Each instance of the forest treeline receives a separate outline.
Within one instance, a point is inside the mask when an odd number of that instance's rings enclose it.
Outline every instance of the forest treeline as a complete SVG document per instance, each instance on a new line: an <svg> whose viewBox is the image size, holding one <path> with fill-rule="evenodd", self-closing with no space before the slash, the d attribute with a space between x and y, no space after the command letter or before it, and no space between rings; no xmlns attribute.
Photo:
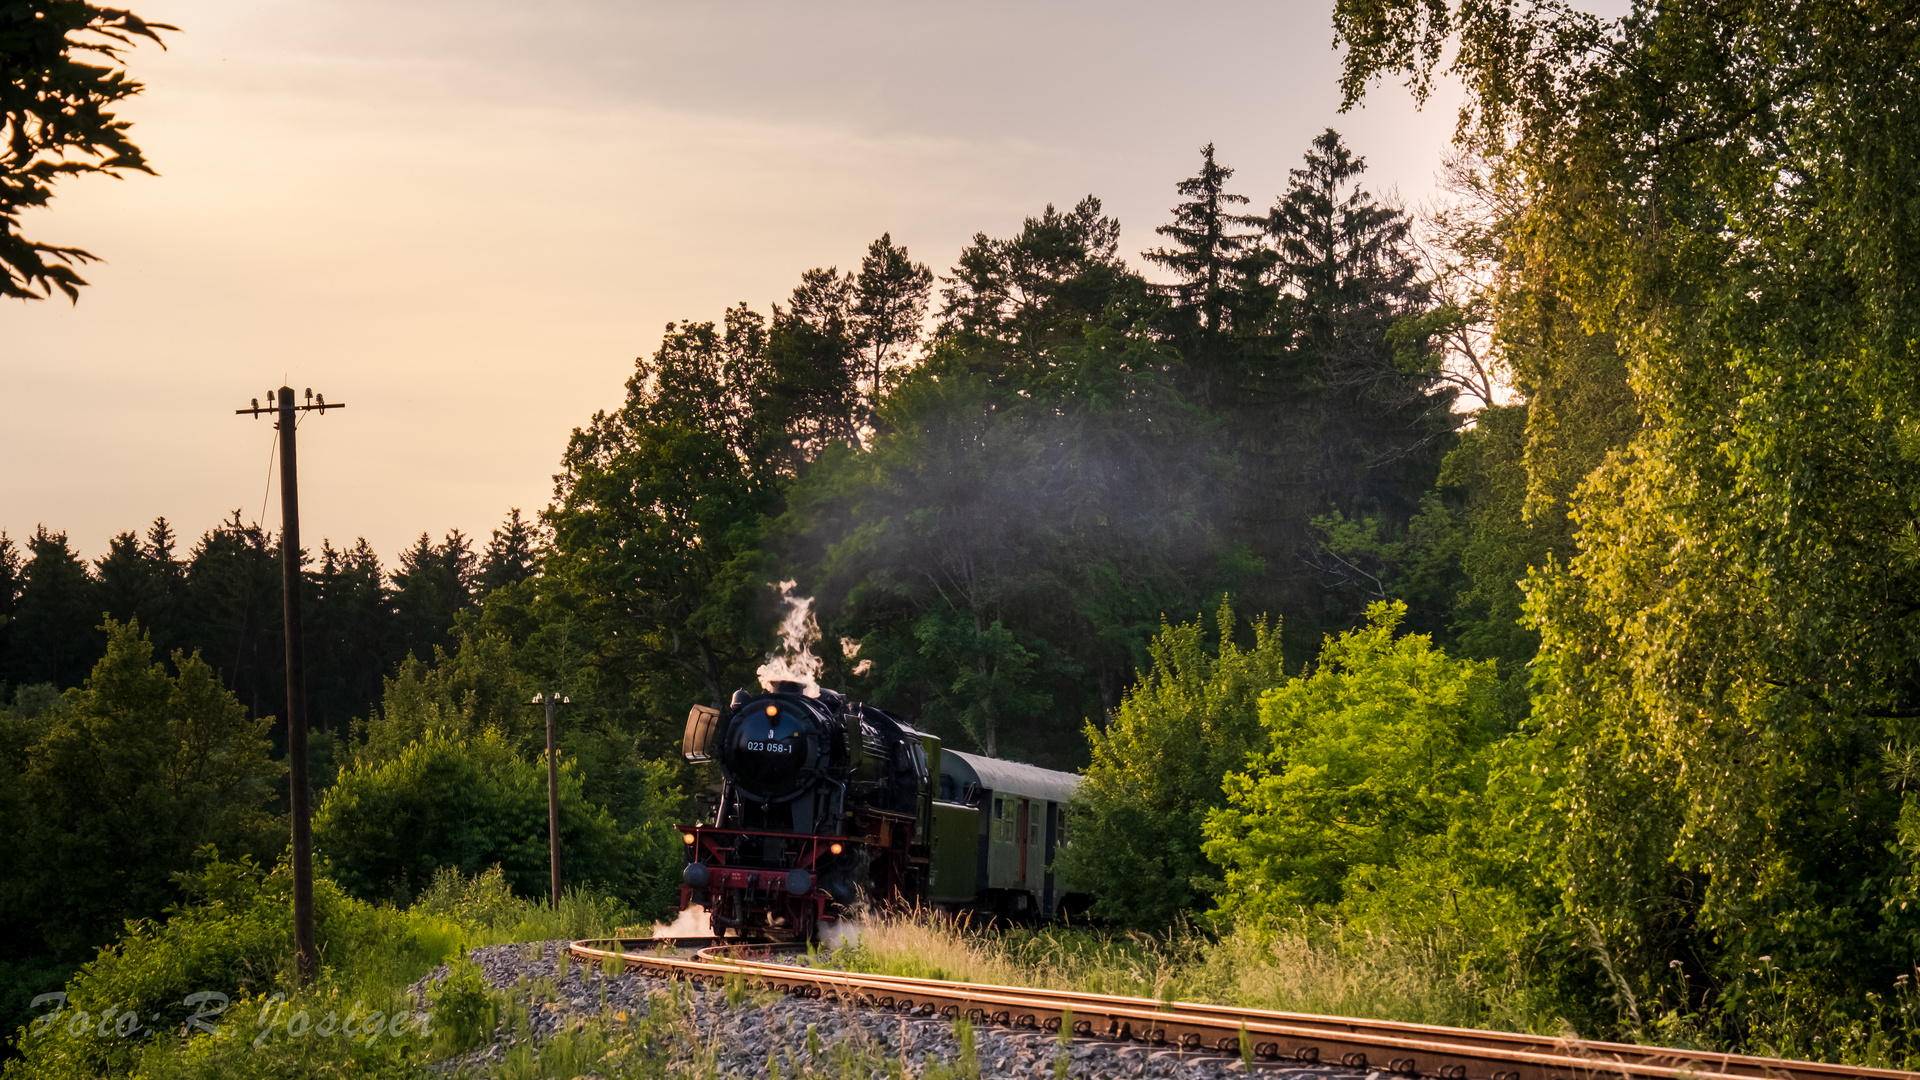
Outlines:
<svg viewBox="0 0 1920 1080"><path fill-rule="evenodd" d="M236 512L183 552L171 522L159 518L140 535L128 530L110 538L105 555L87 561L64 533L42 526L21 541L0 532L0 701L9 701L23 689L77 687L106 651L103 617L140 624L162 658L177 650L199 654L255 717L283 716L286 708L280 548L274 535ZM388 572L364 538L343 549L324 541L319 552L305 553L303 606L310 670L308 693L310 723L316 730L342 732L380 696L381 682L408 655L431 661L435 650L451 646L453 622L492 589L532 575L540 546L538 526L515 509L482 549L456 529L436 544L424 532Z"/></svg>

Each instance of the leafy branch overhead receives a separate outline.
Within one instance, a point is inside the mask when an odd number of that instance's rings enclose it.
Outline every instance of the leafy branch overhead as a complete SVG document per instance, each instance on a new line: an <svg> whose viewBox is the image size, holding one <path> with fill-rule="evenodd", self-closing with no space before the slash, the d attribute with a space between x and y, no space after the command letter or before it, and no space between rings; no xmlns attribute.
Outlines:
<svg viewBox="0 0 1920 1080"><path fill-rule="evenodd" d="M123 51L144 39L163 45L161 32L178 30L172 25L150 22L127 10L100 7L77 0L20 0L0 7L0 191L0 297L40 300L56 289L75 302L85 281L73 268L99 258L86 250L28 239L21 231L21 212L48 205L59 180L87 174L153 173L140 148L129 137L130 122L117 118L111 107L144 89L120 67Z"/></svg>

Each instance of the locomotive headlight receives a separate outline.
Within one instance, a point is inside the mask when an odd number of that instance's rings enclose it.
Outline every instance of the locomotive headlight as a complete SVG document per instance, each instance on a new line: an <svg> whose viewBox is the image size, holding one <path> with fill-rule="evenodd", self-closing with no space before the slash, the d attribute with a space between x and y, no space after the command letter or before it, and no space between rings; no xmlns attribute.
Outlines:
<svg viewBox="0 0 1920 1080"><path fill-rule="evenodd" d="M770 717L778 715L778 706L770 704L766 708L766 714Z"/></svg>
<svg viewBox="0 0 1920 1080"><path fill-rule="evenodd" d="M830 852L835 855L841 854L843 850L843 846L839 843L832 843L829 848Z"/></svg>
<svg viewBox="0 0 1920 1080"><path fill-rule="evenodd" d="M695 843L695 834L689 832L682 834L683 843L690 846Z"/></svg>

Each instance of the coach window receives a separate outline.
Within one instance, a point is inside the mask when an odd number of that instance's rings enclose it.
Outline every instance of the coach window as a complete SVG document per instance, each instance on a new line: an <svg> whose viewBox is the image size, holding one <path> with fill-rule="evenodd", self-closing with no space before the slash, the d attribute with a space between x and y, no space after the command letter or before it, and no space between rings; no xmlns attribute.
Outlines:
<svg viewBox="0 0 1920 1080"><path fill-rule="evenodd" d="M1003 810L1003 800L997 796L994 800L994 819L1002 819L1004 815Z"/></svg>

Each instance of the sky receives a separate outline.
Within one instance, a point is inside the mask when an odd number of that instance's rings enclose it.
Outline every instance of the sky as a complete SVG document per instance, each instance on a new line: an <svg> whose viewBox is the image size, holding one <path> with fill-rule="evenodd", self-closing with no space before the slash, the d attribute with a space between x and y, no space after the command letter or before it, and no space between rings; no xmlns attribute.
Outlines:
<svg viewBox="0 0 1920 1080"><path fill-rule="evenodd" d="M571 429L619 403L636 357L653 351L668 320L716 319L729 304L782 302L807 267L851 267L882 231L943 274L973 234L1012 235L1026 216L1094 193L1125 226L1121 248L1138 262L1209 141L1257 210L1272 205L1315 134L1332 125L1369 164L1366 186L1416 206L1430 196L1458 101L1445 86L1422 112L1394 85L1341 115L1328 0L1251 3L840 3L432 0L153 0L134 9L182 31L130 53L128 68L147 90L120 110L159 175L71 180L24 222L27 236L100 254L80 299L0 303L0 527L19 542L43 524L97 558L112 535L166 516L188 542L232 513L278 528L278 501L268 481L272 423L232 414L282 382L348 405L300 426L302 537L311 548L365 536L388 563L419 534L459 529L484 541L509 508L543 509Z"/></svg>

